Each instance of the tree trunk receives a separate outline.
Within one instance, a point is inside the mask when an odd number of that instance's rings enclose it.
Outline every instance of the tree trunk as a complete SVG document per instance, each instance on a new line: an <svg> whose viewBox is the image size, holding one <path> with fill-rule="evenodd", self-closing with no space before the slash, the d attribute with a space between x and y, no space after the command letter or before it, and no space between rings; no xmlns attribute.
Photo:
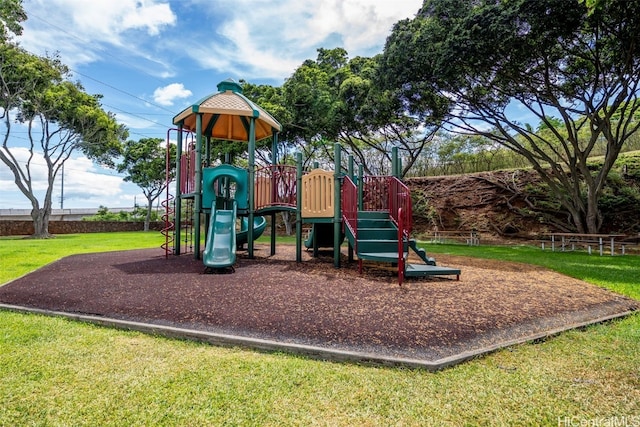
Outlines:
<svg viewBox="0 0 640 427"><path fill-rule="evenodd" d="M34 207L31 212L31 216L33 220L34 231L33 238L44 239L52 237L48 230L50 211L45 208Z"/></svg>
<svg viewBox="0 0 640 427"><path fill-rule="evenodd" d="M587 209L585 221L588 234L589 233L594 234L598 233L602 224L602 216L598 208L598 201L599 197L593 189L589 189L587 196Z"/></svg>
<svg viewBox="0 0 640 427"><path fill-rule="evenodd" d="M569 211L570 215L578 233L586 233L590 232L588 229L584 220L584 216L582 212L577 210L569 209Z"/></svg>
<svg viewBox="0 0 640 427"><path fill-rule="evenodd" d="M46 152L44 156L47 162L48 168L47 188L43 202L43 207L40 209L35 197L32 200L32 207L33 207L31 215L34 220L34 233L33 237L42 239L52 237L48 229L52 206L53 184L54 184L57 171L58 170L53 163L50 162L50 158Z"/></svg>
<svg viewBox="0 0 640 427"><path fill-rule="evenodd" d="M286 235L291 235L292 233L292 226L290 220L291 214L287 211L282 211L281 213L283 221L285 227L285 231Z"/></svg>
<svg viewBox="0 0 640 427"><path fill-rule="evenodd" d="M152 208L152 200L148 199L146 217L145 216L144 226L144 230L145 232L149 231Z"/></svg>

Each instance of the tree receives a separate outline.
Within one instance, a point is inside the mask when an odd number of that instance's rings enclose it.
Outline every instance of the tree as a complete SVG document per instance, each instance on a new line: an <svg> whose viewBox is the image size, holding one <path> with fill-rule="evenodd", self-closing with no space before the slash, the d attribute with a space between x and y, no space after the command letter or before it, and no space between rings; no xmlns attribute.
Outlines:
<svg viewBox="0 0 640 427"><path fill-rule="evenodd" d="M294 140L287 138L288 128L292 122L291 117L291 110L284 99L282 86L276 87L268 85L260 85L254 84L241 80L243 87L243 94L273 116L277 121L283 125L284 132L279 135L278 140L276 156L278 163L285 163L294 157L293 153L296 149ZM268 138L259 142L256 153L256 158L264 164L270 164L273 158L272 147L272 138Z"/></svg>
<svg viewBox="0 0 640 427"><path fill-rule="evenodd" d="M283 92L282 87L275 87L268 85L257 85L241 80L243 87L243 94L248 98L264 109L275 118L280 123L284 125L286 135L287 123L291 123L290 116L291 112L283 98ZM279 136L278 143L276 147L276 153L272 152L273 148L273 141L270 137L258 142L256 153L256 158L264 165L272 164L274 158L274 154L278 164L284 164L295 165L294 153L295 149L294 144L295 142ZM281 210L280 215L287 235L291 235L295 222L295 216L287 210ZM248 147L245 142L244 147Z"/></svg>
<svg viewBox="0 0 640 427"><path fill-rule="evenodd" d="M409 170L421 154L426 144L430 143L438 128L417 117L409 115L395 91L381 89L378 82L379 58L357 57L349 60L346 51L341 48L331 49L318 49L318 59L305 61L283 85L283 98L290 111L289 117L291 122L285 124L285 139L297 142L308 160L318 157L332 160L333 154L332 143L338 142L363 165L366 174L382 174L389 171L392 147L399 147L403 156L403 175Z"/></svg>
<svg viewBox="0 0 640 427"><path fill-rule="evenodd" d="M174 144L170 145L168 154L161 138L143 138L138 141L129 140L123 146L123 160L117 167L117 171L128 173L124 180L132 182L141 188L147 200L146 215L144 226L144 231L149 231L149 225L151 217L153 203L175 178L175 168L176 148ZM167 174L166 164L170 166Z"/></svg>
<svg viewBox="0 0 640 427"><path fill-rule="evenodd" d="M19 35L22 33L22 29L21 22L25 21L27 17L22 6L22 0L2 0L0 3L0 42L4 43L6 41L10 38L12 34Z"/></svg>
<svg viewBox="0 0 640 427"><path fill-rule="evenodd" d="M344 77L340 85L338 97L340 101L338 115L341 125L335 137L340 142L347 145L351 151L364 165L368 174L385 174L390 172L392 148L397 147L402 159L401 176L405 176L423 154L426 147L432 143L438 131L440 122L436 120L424 120L420 117L408 113L396 91L382 88L380 84L380 56L370 58L356 57L349 61L347 70L342 73ZM371 159L378 157L377 168L372 164Z"/></svg>
<svg viewBox="0 0 640 427"><path fill-rule="evenodd" d="M127 130L117 123L113 115L102 110L99 102L100 96L86 94L81 85L65 80L68 70L56 57L44 58L33 55L8 42L0 44L0 118L4 127L3 141L0 150L0 159L12 172L16 186L30 200L32 207L31 215L34 223L34 237L44 238L49 237L48 226L52 205L53 186L57 174L66 160L75 152L80 152L96 162L108 166L113 166L113 157L120 153L121 141L126 138ZM46 165L46 190L42 204L35 195L33 174L37 164L36 155L41 155ZM15 156L18 149L26 138L29 155L26 162ZM15 124L18 132L26 130L27 137L11 137L16 131Z"/></svg>
<svg viewBox="0 0 640 427"><path fill-rule="evenodd" d="M306 165L316 160L325 159L331 159L332 148L329 147L328 133L332 133L331 127L335 128L334 112L337 101L337 86L330 84L331 74L335 69L312 60L306 60L285 82L282 89L282 96L286 107L289 112L287 121L283 123L284 131L282 137L290 145L297 148L301 152ZM334 58L329 63L336 67L340 67L346 60L346 52L342 49L334 49L333 54ZM318 57L326 56L323 50L319 50Z"/></svg>
<svg viewBox="0 0 640 427"><path fill-rule="evenodd" d="M603 218L597 206L608 174L624 144L640 125L634 118L639 108L638 89L640 78L640 3L623 0L517 0L506 2L479 0L471 3L460 0L426 0L415 19L398 21L385 45L382 68L385 87L401 91L403 100L409 111L419 114L432 110L434 105L448 105L447 127L456 132L483 135L524 156L569 213L576 231L594 233L599 230ZM605 143L605 157L600 170L590 171L587 160L598 143ZM509 112L520 109L540 122L547 131L539 132Z"/></svg>

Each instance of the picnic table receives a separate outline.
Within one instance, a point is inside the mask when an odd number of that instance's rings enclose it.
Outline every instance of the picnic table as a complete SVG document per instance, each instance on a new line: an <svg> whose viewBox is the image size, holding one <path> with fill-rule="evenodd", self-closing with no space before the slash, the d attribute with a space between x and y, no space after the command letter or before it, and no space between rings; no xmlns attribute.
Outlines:
<svg viewBox="0 0 640 427"><path fill-rule="evenodd" d="M626 235L618 234L605 234L571 233L549 233L551 241L551 250L555 252L556 244L560 244L560 250L564 252L569 245L574 251L576 244L587 246L589 253L591 253L591 244L599 245L598 246L600 256L603 255L605 245L609 246L610 251L610 255L614 256L616 244L620 246L622 255L624 255L625 249L624 243L619 241L627 236Z"/></svg>
<svg viewBox="0 0 640 427"><path fill-rule="evenodd" d="M433 230L433 241L439 243L446 243L446 241L451 239L455 240L459 240L463 239L467 245L476 246L480 244L480 237L479 233L473 230L450 230L446 231L438 230Z"/></svg>

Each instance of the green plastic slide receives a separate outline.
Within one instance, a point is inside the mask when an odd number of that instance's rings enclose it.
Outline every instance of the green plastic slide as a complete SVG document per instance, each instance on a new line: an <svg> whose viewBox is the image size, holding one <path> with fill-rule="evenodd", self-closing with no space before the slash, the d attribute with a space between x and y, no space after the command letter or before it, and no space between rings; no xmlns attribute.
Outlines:
<svg viewBox="0 0 640 427"><path fill-rule="evenodd" d="M233 210L216 210L215 202L214 200L211 210L212 214L210 219L205 248L203 254L203 261L206 267L215 268L213 269L232 267L236 259L236 234L235 230L236 218L236 205L234 201Z"/></svg>
<svg viewBox="0 0 640 427"><path fill-rule="evenodd" d="M238 247L243 247L241 246L248 242L248 222L249 222L247 217L242 217L241 224L241 229L236 234L236 238ZM266 227L267 223L266 218L262 216L254 216L253 238L254 240L258 239L263 233Z"/></svg>

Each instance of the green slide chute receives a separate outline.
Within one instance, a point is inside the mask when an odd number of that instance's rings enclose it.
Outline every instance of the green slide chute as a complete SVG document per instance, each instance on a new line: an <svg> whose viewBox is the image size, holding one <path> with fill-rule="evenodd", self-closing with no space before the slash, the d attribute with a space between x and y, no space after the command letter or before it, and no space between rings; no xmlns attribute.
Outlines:
<svg viewBox="0 0 640 427"><path fill-rule="evenodd" d="M242 247L248 240L248 222L249 222L247 217L242 217L241 224L241 229L236 234L236 238L238 247ZM263 233L266 227L267 223L266 218L262 216L254 216L253 236L254 240L258 239Z"/></svg>
<svg viewBox="0 0 640 427"><path fill-rule="evenodd" d="M203 261L206 267L217 269L232 267L236 259L236 224L237 208L234 200L232 210L216 209L216 205L214 200L211 209L211 215L205 249L203 253Z"/></svg>

